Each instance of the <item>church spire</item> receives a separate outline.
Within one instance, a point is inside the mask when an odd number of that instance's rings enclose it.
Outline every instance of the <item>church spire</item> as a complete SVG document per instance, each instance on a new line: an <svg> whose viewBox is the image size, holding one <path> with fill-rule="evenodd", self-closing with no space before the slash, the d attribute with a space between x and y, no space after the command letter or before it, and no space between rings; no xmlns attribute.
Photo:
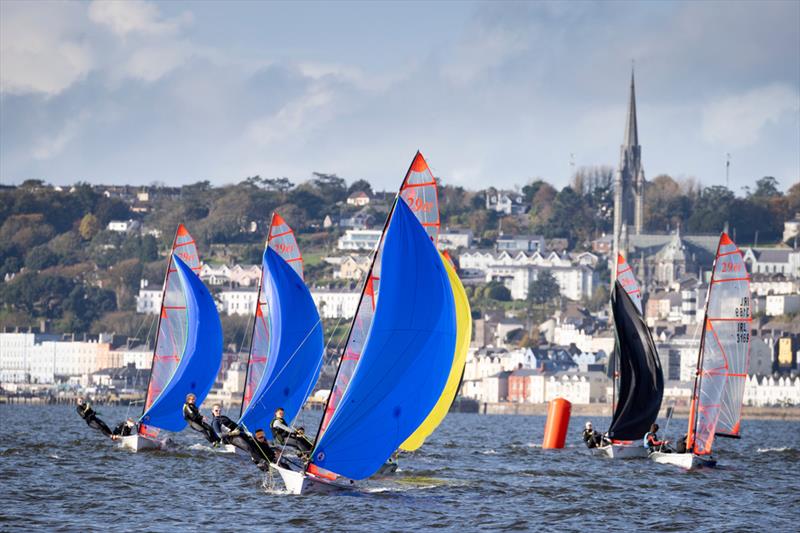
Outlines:
<svg viewBox="0 0 800 533"><path fill-rule="evenodd" d="M636 111L635 93L634 72L633 67L631 72L630 95L626 126L624 142L624 146L638 146L638 133Z"/></svg>

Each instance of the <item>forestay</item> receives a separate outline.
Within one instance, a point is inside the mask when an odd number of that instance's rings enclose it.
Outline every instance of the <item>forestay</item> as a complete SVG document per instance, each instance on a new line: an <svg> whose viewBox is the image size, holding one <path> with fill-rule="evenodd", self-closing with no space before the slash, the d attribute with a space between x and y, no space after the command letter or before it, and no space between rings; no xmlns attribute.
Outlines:
<svg viewBox="0 0 800 533"><path fill-rule="evenodd" d="M179 284L184 298L185 305L183 310L186 322L186 332L178 363L169 379L160 393L143 414L141 421L149 427L154 427L171 431L180 431L187 425L181 413L186 394L192 393L196 395L198 405L207 396L219 372L222 359L222 330L215 301L203 283L190 267L180 259L176 252L171 260L175 270L175 278Z"/></svg>
<svg viewBox="0 0 800 533"><path fill-rule="evenodd" d="M690 415L687 445L695 454L706 455L711 453L714 436L718 432L732 436L738 436L740 429L741 408L749 356L751 311L749 277L740 251L725 232L720 238L707 298L698 370Z"/></svg>
<svg viewBox="0 0 800 533"><path fill-rule="evenodd" d="M183 288L179 279L173 257L178 256L194 273L199 274L200 268L199 258L195 242L183 224L179 224L177 229L168 263L162 294L162 298L157 332L149 382L142 413L148 410L162 392L179 364L186 343L187 327L186 301ZM158 434L157 427L150 428L144 424L140 424L139 433L153 437Z"/></svg>
<svg viewBox="0 0 800 533"><path fill-rule="evenodd" d="M379 294L384 235L382 235L374 254L372 267L368 273L364 292L352 324L350 334L336 375L319 430L320 436L325 432L332 416L339 404L356 368L371 326L372 318ZM415 155L403 181L399 194L423 226L431 241L436 245L440 226L437 184L422 154L418 151ZM395 207L386 219L388 224Z"/></svg>
<svg viewBox="0 0 800 533"><path fill-rule="evenodd" d="M404 203L398 201L385 238L381 295L377 302L372 326L356 371L326 431L318 440L312 455L313 464L326 470L354 479L362 479L376 472L405 439L418 428L440 397L450 373L455 346L456 331L455 308L452 291L446 270L439 255L422 226Z"/></svg>

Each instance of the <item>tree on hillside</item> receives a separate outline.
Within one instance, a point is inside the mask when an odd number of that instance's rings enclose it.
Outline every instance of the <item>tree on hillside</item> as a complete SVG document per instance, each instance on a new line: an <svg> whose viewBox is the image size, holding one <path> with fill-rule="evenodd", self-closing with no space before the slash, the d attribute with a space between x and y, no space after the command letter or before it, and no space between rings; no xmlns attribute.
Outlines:
<svg viewBox="0 0 800 533"><path fill-rule="evenodd" d="M483 296L488 299L499 301L511 301L511 294L509 290L502 282L496 281L491 281L485 287Z"/></svg>
<svg viewBox="0 0 800 533"><path fill-rule="evenodd" d="M267 190L279 192L284 194L294 187L294 183L293 183L286 177L282 177L278 178L271 178L263 179L262 182L264 186Z"/></svg>
<svg viewBox="0 0 800 533"><path fill-rule="evenodd" d="M317 172L313 172L312 185L320 192L321 196L329 202L334 203L345 200L347 196L347 192L346 181L335 174L330 174Z"/></svg>
<svg viewBox="0 0 800 533"><path fill-rule="evenodd" d="M348 196L354 193L362 191L366 193L371 197L373 196L373 192L371 184L368 181L361 179L355 181L348 187L347 192Z"/></svg>
<svg viewBox="0 0 800 533"><path fill-rule="evenodd" d="M79 227L79 235L85 240L90 240L97 234L100 229L99 220L92 214L88 212L81 220Z"/></svg>
<svg viewBox="0 0 800 533"><path fill-rule="evenodd" d="M530 283L528 294L528 301L534 304L542 304L550 302L556 299L560 296L560 289L556 280L550 271L543 270L539 272L537 279Z"/></svg>
<svg viewBox="0 0 800 533"><path fill-rule="evenodd" d="M691 215L686 222L686 232L701 233L717 233L721 231L726 223L730 220L730 209L735 199L733 192L723 186L714 186L705 188L696 201Z"/></svg>
<svg viewBox="0 0 800 533"><path fill-rule="evenodd" d="M31 249L25 257L25 266L32 271L37 271L45 269L58 263L58 256L49 249L47 245L40 245Z"/></svg>

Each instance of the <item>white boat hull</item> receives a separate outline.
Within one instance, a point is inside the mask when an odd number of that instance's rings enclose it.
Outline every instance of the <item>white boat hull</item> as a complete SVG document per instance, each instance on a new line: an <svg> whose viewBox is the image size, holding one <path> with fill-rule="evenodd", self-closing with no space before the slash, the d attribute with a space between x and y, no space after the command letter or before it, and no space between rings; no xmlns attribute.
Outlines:
<svg viewBox="0 0 800 533"><path fill-rule="evenodd" d="M312 474L300 471L291 470L271 463L270 468L279 473L286 489L290 494L297 495L321 493L328 493L346 490L353 490L355 486L353 481L341 479L335 481L315 476Z"/></svg>
<svg viewBox="0 0 800 533"><path fill-rule="evenodd" d="M592 449L593 454L608 457L612 459L646 459L648 456L648 450L640 445L612 444Z"/></svg>
<svg viewBox="0 0 800 533"><path fill-rule="evenodd" d="M161 443L154 439L137 434L128 436L120 437L115 441L119 443L121 448L130 450L134 452L157 449L161 448Z"/></svg>
<svg viewBox="0 0 800 533"><path fill-rule="evenodd" d="M672 453L654 452L649 455L650 459L659 464L668 464L680 467L686 470L695 470L701 468L712 468L716 466L716 460L699 456L689 453Z"/></svg>

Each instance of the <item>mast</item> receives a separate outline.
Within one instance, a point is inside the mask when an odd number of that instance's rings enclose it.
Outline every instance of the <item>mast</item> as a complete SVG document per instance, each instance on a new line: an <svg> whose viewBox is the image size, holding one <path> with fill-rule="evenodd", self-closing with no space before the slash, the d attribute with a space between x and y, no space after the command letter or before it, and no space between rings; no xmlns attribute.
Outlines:
<svg viewBox="0 0 800 533"><path fill-rule="evenodd" d="M239 416L240 421L244 412L245 402L248 386L248 380L250 372L250 363L253 351L253 340L260 307L260 301L263 279L263 259L260 266L260 273L256 295L256 308L254 312L251 330L250 345L248 353L248 358L246 366L246 371ZM270 218L270 225L268 229L268 236L265 245L265 250L268 247L272 229L272 221L276 212L273 211Z"/></svg>
<svg viewBox="0 0 800 533"><path fill-rule="evenodd" d="M702 380L702 367L703 361L706 331L708 324L708 308L716 270L716 265L719 258L720 242L718 245L712 267L712 274L709 283L704 306L704 315L698 356L697 360L695 380L693 389L692 402L690 410L690 418L689 422L690 426L691 450L693 454L696 447L696 436L698 420L699 397L698 396Z"/></svg>
<svg viewBox="0 0 800 533"><path fill-rule="evenodd" d="M158 347L160 332L161 321L164 313L164 309L168 277L173 264L173 260L172 255L174 252L180 230L183 224L179 224L174 237L172 247L170 251L168 262L168 266L165 272L158 319L155 331L155 336L153 354L151 361L151 370L148 376L148 380L145 391L145 398L143 402L142 416L147 408L147 402L150 391L150 385Z"/></svg>

